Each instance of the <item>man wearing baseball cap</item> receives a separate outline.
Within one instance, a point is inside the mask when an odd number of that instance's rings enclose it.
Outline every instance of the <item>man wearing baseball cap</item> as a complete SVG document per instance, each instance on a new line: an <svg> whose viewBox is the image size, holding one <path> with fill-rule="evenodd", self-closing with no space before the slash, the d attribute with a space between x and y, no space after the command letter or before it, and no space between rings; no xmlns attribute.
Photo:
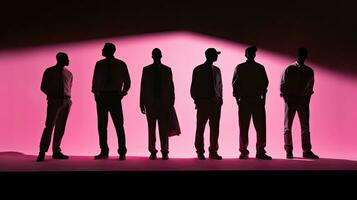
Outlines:
<svg viewBox="0 0 357 200"><path fill-rule="evenodd" d="M222 96L222 79L220 69L216 66L212 65L217 59L220 52L213 48L208 48L205 52L206 59L205 63L198 66L194 69L193 74L190 92L196 106L197 112L197 122L195 142L195 146L198 158L198 159L205 160L204 151L204 133L205 125L209 119L210 132L210 136L209 159L221 160L223 158L217 153L218 147L219 127L221 111L221 107L223 103Z"/></svg>

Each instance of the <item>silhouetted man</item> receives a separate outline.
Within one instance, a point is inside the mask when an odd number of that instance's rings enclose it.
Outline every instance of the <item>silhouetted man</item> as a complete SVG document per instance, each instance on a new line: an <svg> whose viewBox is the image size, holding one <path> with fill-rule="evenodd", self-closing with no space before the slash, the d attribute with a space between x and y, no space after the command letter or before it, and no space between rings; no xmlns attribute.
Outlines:
<svg viewBox="0 0 357 200"><path fill-rule="evenodd" d="M60 147L63 136L65 131L65 127L72 103L71 98L71 90L73 77L71 72L64 67L69 65L69 60L67 54L62 52L56 54L57 65L47 68L44 73L41 84L41 91L47 95L47 109L46 124L41 138L40 147L40 151L36 161L40 162L45 160L45 153L47 152L51 142L52 133L55 126L52 148L53 153L52 158L55 159L68 159L69 157L63 154Z"/></svg>
<svg viewBox="0 0 357 200"><path fill-rule="evenodd" d="M125 156L127 151L126 147L124 126L122 105L121 102L122 98L126 95L130 87L130 78L126 64L122 61L113 57L116 50L115 44L110 43L105 43L104 47L102 50L102 55L106 58L97 62L95 68L92 85L92 92L94 93L97 107L99 142L101 150L100 154L94 157L97 159L108 159L109 151L107 141L108 112L110 114L117 133L119 149L118 150L120 160L126 160Z"/></svg>
<svg viewBox="0 0 357 200"><path fill-rule="evenodd" d="M303 153L304 158L318 159L319 157L311 151L312 148L310 139L309 112L309 106L311 97L313 93L314 79L314 73L312 69L304 64L304 63L308 56L308 50L305 48L298 48L297 62L291 65L286 68L282 75L281 83L280 87L281 95L284 99L285 103L284 135L284 137L286 154L287 159L293 159L293 152L292 133L291 133L293 121L296 112L297 112L300 120L301 130L301 134Z"/></svg>
<svg viewBox="0 0 357 200"><path fill-rule="evenodd" d="M146 66L143 70L141 82L140 101L140 106L141 112L147 116L148 127L149 137L149 150L151 154L149 159L153 160L157 159L157 151L155 146L156 140L155 128L156 126L156 121L158 121L161 146L162 160L168 160L169 147L168 134L167 135L169 113L170 109L174 106L175 95L171 69L161 63L162 54L159 48L155 48L152 52L153 64Z"/></svg>
<svg viewBox="0 0 357 200"><path fill-rule="evenodd" d="M256 154L256 159L271 160L272 158L266 154L265 148L266 144L266 123L265 102L267 89L269 82L264 66L256 62L255 61L257 48L253 46L246 49L245 54L247 61L237 66L235 70L232 83L233 87L233 95L236 99L239 109L238 116L239 114L240 140L240 153L241 151L240 159L249 159L248 142L248 135L251 118L253 118L253 122L257 133Z"/></svg>
<svg viewBox="0 0 357 200"><path fill-rule="evenodd" d="M205 50L206 62L198 66L194 69L193 74L190 92L196 106L197 112L197 122L195 144L197 155L199 160L205 160L204 151L204 135L205 125L209 119L210 133L210 137L209 158L219 160L223 158L217 153L218 147L219 127L221 111L221 107L223 103L222 94L222 82L221 73L219 68L213 65L213 62L217 61L218 55L221 53L212 48Z"/></svg>

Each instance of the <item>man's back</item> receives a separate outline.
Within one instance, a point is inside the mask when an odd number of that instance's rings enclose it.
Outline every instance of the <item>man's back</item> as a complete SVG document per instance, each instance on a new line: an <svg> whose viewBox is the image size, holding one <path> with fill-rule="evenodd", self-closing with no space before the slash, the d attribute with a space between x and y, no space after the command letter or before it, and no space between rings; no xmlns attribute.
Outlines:
<svg viewBox="0 0 357 200"><path fill-rule="evenodd" d="M121 92L122 90L125 91L129 90L130 86L130 78L127 66L124 62L118 59L114 58L109 58L111 59L104 59L97 62L95 68L92 85L92 92L96 93L98 92L117 91Z"/></svg>
<svg viewBox="0 0 357 200"><path fill-rule="evenodd" d="M72 73L67 69L62 67L57 66L53 66L48 68L44 72L41 84L41 91L42 91L49 97L55 97L53 98L63 97L63 95L71 97L71 89L72 85L73 77Z"/></svg>
<svg viewBox="0 0 357 200"><path fill-rule="evenodd" d="M262 95L266 93L269 82L263 65L260 64L255 62L244 62L246 63L239 64L236 68L234 73L233 82L233 90L234 96L238 97L239 96L257 96Z"/></svg>

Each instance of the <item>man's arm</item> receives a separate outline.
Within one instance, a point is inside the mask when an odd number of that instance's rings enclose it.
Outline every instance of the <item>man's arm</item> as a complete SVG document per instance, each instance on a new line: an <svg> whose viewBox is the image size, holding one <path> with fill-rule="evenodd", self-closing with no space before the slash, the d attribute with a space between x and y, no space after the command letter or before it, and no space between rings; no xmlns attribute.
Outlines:
<svg viewBox="0 0 357 200"><path fill-rule="evenodd" d="M263 87L262 94L261 94L264 102L265 104L266 98L267 89L269 85L269 80L265 69L263 65L262 72L263 70Z"/></svg>
<svg viewBox="0 0 357 200"><path fill-rule="evenodd" d="M197 103L196 100L197 94L197 90L196 86L197 88L196 83L197 85L196 81L197 82L196 78L197 80L196 70L194 70L192 76L192 80L190 90L191 97L194 99L195 103Z"/></svg>
<svg viewBox="0 0 357 200"><path fill-rule="evenodd" d="M313 89L314 85L314 73L312 69L311 71L311 76L308 82L307 89L307 101L310 102L312 94L314 93Z"/></svg>
<svg viewBox="0 0 357 200"><path fill-rule="evenodd" d="M264 89L263 94L265 95L267 91L267 89L269 85L269 81L265 68L264 67L262 68L263 72L263 88L264 86L263 91Z"/></svg>
<svg viewBox="0 0 357 200"><path fill-rule="evenodd" d="M175 91L173 79L172 71L170 68L169 73L170 78L169 76L170 84L170 102L171 100L170 105L173 106L174 106L175 100Z"/></svg>
<svg viewBox="0 0 357 200"><path fill-rule="evenodd" d="M131 84L130 76L128 70L127 66L124 62L124 83L122 91L123 96L127 95L128 92L130 88Z"/></svg>
<svg viewBox="0 0 357 200"><path fill-rule="evenodd" d="M313 89L315 80L314 82L314 73L315 72L311 71L311 76L308 83L307 88L308 97L309 96L310 96L314 93Z"/></svg>
<svg viewBox="0 0 357 200"><path fill-rule="evenodd" d="M146 80L145 68L144 70L143 68L141 80L140 93L140 109L143 114L147 113L146 112L144 104L144 95L146 88L145 90L146 83L145 79Z"/></svg>
<svg viewBox="0 0 357 200"><path fill-rule="evenodd" d="M288 72L288 68L284 70L281 77L280 88L280 96L284 98L285 101L287 101L287 93L286 89L287 89L288 78L287 74Z"/></svg>
<svg viewBox="0 0 357 200"><path fill-rule="evenodd" d="M47 96L48 92L48 72L46 69L45 72L43 74L41 83L41 87L40 87L42 92L46 94Z"/></svg>
<svg viewBox="0 0 357 200"><path fill-rule="evenodd" d="M91 92L95 94L99 91L97 91L98 85L98 78L99 68L98 63L96 63L93 76L92 83L92 88Z"/></svg>
<svg viewBox="0 0 357 200"><path fill-rule="evenodd" d="M223 105L223 89L222 78L220 70L218 70L218 80L217 84L219 92L219 99L220 105Z"/></svg>
<svg viewBox="0 0 357 200"><path fill-rule="evenodd" d="M238 98L239 94L239 83L238 85L239 78L238 67L236 67L234 71L233 79L232 79L233 95L234 97Z"/></svg>

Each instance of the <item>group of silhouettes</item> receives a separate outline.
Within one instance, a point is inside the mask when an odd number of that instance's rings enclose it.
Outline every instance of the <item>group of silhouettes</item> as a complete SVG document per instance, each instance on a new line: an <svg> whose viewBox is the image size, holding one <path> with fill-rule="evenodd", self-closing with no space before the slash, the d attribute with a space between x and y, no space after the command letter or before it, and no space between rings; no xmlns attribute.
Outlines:
<svg viewBox="0 0 357 200"><path fill-rule="evenodd" d="M125 160L127 152L125 134L123 123L123 113L121 101L130 89L131 81L126 63L114 57L116 49L115 45L111 43L105 43L102 54L105 58L96 63L92 83L92 91L96 103L97 113L100 153L93 159L109 159L109 148L107 142L108 113L110 113L117 135L119 160ZM152 50L153 63L143 68L140 92L140 111L147 116L149 142L148 140L149 160L157 160L156 137L156 124L158 121L158 127L161 146L162 160L169 160L169 136L181 134L174 107L175 95L171 68L161 63L162 54L160 49L156 48ZM248 142L249 125L252 118L257 133L256 154L256 159L267 160L273 159L265 152L266 142L266 117L265 106L267 89L269 82L264 66L255 61L257 49L254 45L245 49L246 62L239 64L235 69L232 83L234 96L238 106L239 126L240 130L239 145L240 154L239 159L249 159ZM219 160L223 159L218 153L219 124L223 102L222 89L222 79L220 69L213 64L217 59L220 52L213 48L209 48L205 51L206 61L202 64L194 68L190 90L191 96L194 101L197 114L195 145L198 160L205 160L204 137L204 132L207 121L209 121L210 135L209 159ZM314 71L304 63L308 56L308 49L299 47L297 54L297 59L295 63L288 66L284 71L281 78L280 91L285 103L284 138L286 158L293 159L292 127L294 117L297 111L300 120L303 154L303 158L318 159L319 157L313 153L310 139L309 116L309 106L314 84ZM41 138L39 155L36 160L40 162L45 160L45 154L50 147L53 129L52 159L68 159L69 157L61 152L61 143L65 130L66 123L72 103L71 99L72 73L65 67L69 65L69 59L67 53L59 52L56 56L57 64L46 69L43 75L41 86L41 91L47 95L47 114L45 127Z"/></svg>

